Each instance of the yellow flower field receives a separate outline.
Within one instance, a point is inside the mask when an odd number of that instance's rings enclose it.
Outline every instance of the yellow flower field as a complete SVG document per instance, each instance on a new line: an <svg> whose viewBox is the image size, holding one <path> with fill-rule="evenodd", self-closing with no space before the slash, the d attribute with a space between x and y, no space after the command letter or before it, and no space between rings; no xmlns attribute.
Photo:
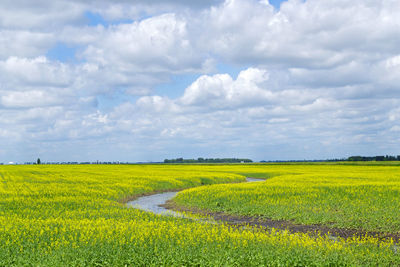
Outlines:
<svg viewBox="0 0 400 267"><path fill-rule="evenodd" d="M255 215L280 220L291 220L296 223L305 224L321 224L333 227L351 228L369 231L400 232L400 166L387 166L331 165L327 164L311 165L298 164L294 165L269 165L238 167L231 167L232 171L244 173L248 176L270 177L263 183L238 184L232 185L220 185L196 188L180 193L174 201L186 206L243 215Z"/></svg>
<svg viewBox="0 0 400 267"><path fill-rule="evenodd" d="M202 189L210 199L214 198L213 192L220 194L224 192L241 197L244 206L265 202L265 195L269 189L261 190L270 181L271 187L280 188L282 203L290 203L294 200L293 188L311 188L322 184L326 193L331 186L335 190L340 186L354 186L362 182L364 187L375 186L380 194L376 199L385 199L394 205L399 203L388 194L387 187L397 190L397 166L384 177L375 178L371 175L382 175L384 166L371 166L369 170L355 169L346 176L324 175L319 166L287 165L255 165L47 165L25 166L0 166L0 266L180 266L184 265L211 266L279 266L369 265L374 266L379 264L389 266L400 262L397 246L390 242L380 242L372 237L344 240L333 240L324 236L310 236L306 234L292 234L286 231L245 228L241 229L225 224L212 224L186 219L160 216L126 207L122 200L156 191L163 191L206 185L197 189L180 192L179 197L187 196L193 200ZM260 177L273 177L258 185L259 189L253 188L252 184L214 185L209 184L242 182L250 174ZM307 196L314 199L314 189L308 189L293 203L302 203ZM261 192L256 198L244 197L248 192L251 196L255 189ZM332 165L331 173L338 172L342 166ZM396 227L398 221L392 221L386 227ZM291 202L284 194L287 185ZM397 214L385 218L397 218ZM353 200L345 197L344 202ZM361 189L352 193L359 194Z"/></svg>

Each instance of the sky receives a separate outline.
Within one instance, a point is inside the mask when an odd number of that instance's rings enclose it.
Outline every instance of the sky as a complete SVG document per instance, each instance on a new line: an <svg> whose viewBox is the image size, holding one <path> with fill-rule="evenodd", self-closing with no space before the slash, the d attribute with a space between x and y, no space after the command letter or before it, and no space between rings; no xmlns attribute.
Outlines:
<svg viewBox="0 0 400 267"><path fill-rule="evenodd" d="M285 1L251 0L135 0L57 0L2 0L0 4L0 162L29 162L41 158L42 162L73 161L161 161L166 158L229 157L249 158L255 160L290 160L343 158L353 155L400 155L400 15L399 0L289 0Z"/></svg>

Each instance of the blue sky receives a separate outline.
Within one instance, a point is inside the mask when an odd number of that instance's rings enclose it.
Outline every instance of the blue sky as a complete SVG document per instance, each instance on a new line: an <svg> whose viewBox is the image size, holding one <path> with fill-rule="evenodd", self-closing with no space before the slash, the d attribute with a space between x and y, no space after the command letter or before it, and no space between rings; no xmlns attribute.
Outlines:
<svg viewBox="0 0 400 267"><path fill-rule="evenodd" d="M91 2L77 0L48 3L44 0L39 4L21 4L17 1L0 5L2 38L0 44L0 162L19 162L32 161L39 157L44 161L155 161L177 157L247 157L256 160L280 160L342 158L352 155L370 155L399 154L400 83L400 53L398 12L400 8L395 1L369 2L357 0L350 5L342 1L293 0L283 1L232 0L183 1L175 0L136 1L128 5L124 0ZM25 18L15 21L13 15Z"/></svg>
<svg viewBox="0 0 400 267"><path fill-rule="evenodd" d="M171 75L166 82L157 85L153 88L155 93L174 98L179 97L189 85L202 74L197 73L192 73L188 74L183 74ZM53 60L69 63L75 63L80 62L76 55L82 47L61 42L57 42L46 54L46 57ZM93 27L100 25L106 27L110 27L110 25L127 24L135 22L134 20L126 19L107 20L99 13L88 10L84 14L86 21L86 25ZM99 110L106 110L124 101L132 100L132 96L121 93L121 91L117 91L111 96L98 96L97 99L99 103ZM214 73L227 73L235 78L243 67L238 65L233 65L221 62L217 64ZM285 0L270 0L269 2L275 9L279 10L281 4ZM151 17L148 15L144 14L140 19L142 20Z"/></svg>
<svg viewBox="0 0 400 267"><path fill-rule="evenodd" d="M66 62L75 61L75 53L78 51L79 47L70 45L63 43L57 43L47 52L46 56L52 59L61 61ZM101 14L89 10L84 12L84 16L86 20L86 26L96 26L101 25L105 27L112 25L120 24L125 23L131 23L135 20L126 19L112 20L107 21ZM280 7L281 3L287 0L270 0L269 2L277 11ZM145 15L141 19L150 17Z"/></svg>

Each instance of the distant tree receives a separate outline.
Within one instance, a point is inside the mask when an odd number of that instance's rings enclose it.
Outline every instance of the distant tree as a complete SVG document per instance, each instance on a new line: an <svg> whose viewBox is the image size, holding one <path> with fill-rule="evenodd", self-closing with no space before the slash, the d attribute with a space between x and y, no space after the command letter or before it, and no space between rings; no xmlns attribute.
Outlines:
<svg viewBox="0 0 400 267"><path fill-rule="evenodd" d="M350 161L362 161L363 159L363 157L359 156L352 156L347 159Z"/></svg>
<svg viewBox="0 0 400 267"><path fill-rule="evenodd" d="M366 157L362 156L352 156L347 159L349 161L397 161L395 160L400 161L400 155L396 156L387 155L385 156L370 156Z"/></svg>
<svg viewBox="0 0 400 267"><path fill-rule="evenodd" d="M41 161L39 157L37 160L37 164L41 164Z"/></svg>
<svg viewBox="0 0 400 267"><path fill-rule="evenodd" d="M196 161L196 159L186 159L182 158L170 159L166 159L165 158L164 163L239 163L243 162L250 163L253 161L249 159L228 158L203 158L199 157Z"/></svg>

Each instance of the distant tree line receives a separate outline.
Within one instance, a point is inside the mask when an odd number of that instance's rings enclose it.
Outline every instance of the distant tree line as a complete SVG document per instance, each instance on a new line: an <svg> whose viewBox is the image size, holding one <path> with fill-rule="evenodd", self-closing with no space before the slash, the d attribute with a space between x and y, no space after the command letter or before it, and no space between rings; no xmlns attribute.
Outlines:
<svg viewBox="0 0 400 267"><path fill-rule="evenodd" d="M232 158L203 158L199 157L198 159L185 159L181 158L171 159L166 159L165 158L164 163L249 163L254 162L250 159Z"/></svg>
<svg viewBox="0 0 400 267"><path fill-rule="evenodd" d="M361 156L352 156L347 159L349 161L400 161L400 155L395 156L387 155L385 156L373 156L369 157Z"/></svg>

